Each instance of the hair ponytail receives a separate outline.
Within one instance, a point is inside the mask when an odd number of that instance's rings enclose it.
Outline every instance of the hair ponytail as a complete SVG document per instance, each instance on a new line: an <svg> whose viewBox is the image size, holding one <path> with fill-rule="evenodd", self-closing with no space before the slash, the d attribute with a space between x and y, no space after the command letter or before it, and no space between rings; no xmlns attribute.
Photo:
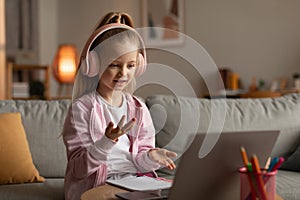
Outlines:
<svg viewBox="0 0 300 200"><path fill-rule="evenodd" d="M104 25L112 23L118 23L127 25L133 28L134 26L133 21L131 17L131 16L126 13L122 12L110 12L104 16L97 25L95 29L95 30L99 28Z"/></svg>

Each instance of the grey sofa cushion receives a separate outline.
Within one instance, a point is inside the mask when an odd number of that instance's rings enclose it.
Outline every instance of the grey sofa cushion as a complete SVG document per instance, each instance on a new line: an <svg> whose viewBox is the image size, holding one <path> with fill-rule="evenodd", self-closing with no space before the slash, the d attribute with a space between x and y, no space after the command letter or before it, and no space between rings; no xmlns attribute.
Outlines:
<svg viewBox="0 0 300 200"><path fill-rule="evenodd" d="M67 160L64 145L62 139L60 136L67 110L70 105L71 101L69 100L45 101L41 100L21 101L4 100L6 101L0 101L0 113L13 112L21 112L23 124L26 132L27 138L34 163L40 173L41 176L48 177L64 177Z"/></svg>
<svg viewBox="0 0 300 200"><path fill-rule="evenodd" d="M300 172L300 144L299 146L295 152L289 157L288 158L283 164L281 168L282 169L294 171L296 171Z"/></svg>
<svg viewBox="0 0 300 200"><path fill-rule="evenodd" d="M1 185L0 188L0 199L3 200L7 199L12 200L28 199L29 200L64 200L64 179L60 178L58 179L54 179L48 178L42 183L33 183L19 184Z"/></svg>
<svg viewBox="0 0 300 200"><path fill-rule="evenodd" d="M228 105L226 118L224 127L224 131L245 130L280 130L280 134L275 145L271 156L282 156L286 158L293 153L300 143L300 96L298 93L293 95L288 95L278 98L248 99L228 100L226 105Z"/></svg>
<svg viewBox="0 0 300 200"><path fill-rule="evenodd" d="M223 125L222 128L223 131L238 131L261 130L281 130L280 135L272 152L272 156L280 156L289 157L296 149L300 143L300 94L294 94L276 98L248 99L212 99L214 100L192 98L160 95L156 96L152 96L146 99L146 103L149 108L157 133L156 139L158 147L163 147L182 154L188 143L187 136L193 132L207 132L211 127ZM226 111L223 117L221 110ZM212 114L212 109L218 110ZM176 140L176 137L181 138ZM170 173L168 170L168 174L174 174Z"/></svg>
<svg viewBox="0 0 300 200"><path fill-rule="evenodd" d="M251 99L218 99L212 100L181 97L160 95L147 98L146 103L150 110L155 128L159 129L157 135L158 146L162 147L172 143L172 139L178 134L182 136L190 133L191 131L206 132L213 118L217 118L220 116L212 116L211 109L214 108L222 110L226 109L225 119L219 119L220 121L224 120L223 131L237 131L260 130L280 130L281 132L273 151L272 156L289 156L294 152L300 143L300 94L288 95L279 98ZM173 145L174 150L179 150L183 147ZM198 121L192 118L199 116ZM196 130L189 126L197 126ZM195 112L199 112L198 116Z"/></svg>
<svg viewBox="0 0 300 200"><path fill-rule="evenodd" d="M300 189L299 191L300 185L300 173L296 172L281 170L279 170L277 175L276 178L276 191L283 199L288 200L299 200L300 198Z"/></svg>

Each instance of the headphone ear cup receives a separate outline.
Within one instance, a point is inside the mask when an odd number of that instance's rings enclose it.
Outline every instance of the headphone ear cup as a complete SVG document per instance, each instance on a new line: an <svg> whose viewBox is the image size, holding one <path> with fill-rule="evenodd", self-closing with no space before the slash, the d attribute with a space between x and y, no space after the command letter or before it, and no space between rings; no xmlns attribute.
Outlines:
<svg viewBox="0 0 300 200"><path fill-rule="evenodd" d="M99 73L100 67L100 60L98 55L96 51L93 50L89 52L87 63L86 65L87 65L86 75L90 77L94 77L95 76Z"/></svg>
<svg viewBox="0 0 300 200"><path fill-rule="evenodd" d="M88 75L88 72L89 70L85 60L83 60L82 62L81 60L80 69L81 73L86 76Z"/></svg>
<svg viewBox="0 0 300 200"><path fill-rule="evenodd" d="M139 76L143 74L145 72L146 68L146 62L144 56L143 57L142 53L139 53L137 60L138 66L135 72L135 76Z"/></svg>

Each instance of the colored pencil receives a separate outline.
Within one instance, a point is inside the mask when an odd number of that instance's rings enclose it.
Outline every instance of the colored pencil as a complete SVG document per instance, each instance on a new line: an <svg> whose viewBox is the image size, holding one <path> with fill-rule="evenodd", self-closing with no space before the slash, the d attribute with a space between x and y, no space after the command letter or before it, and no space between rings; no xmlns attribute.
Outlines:
<svg viewBox="0 0 300 200"><path fill-rule="evenodd" d="M251 157L251 161L253 169L253 170L255 174L257 186L262 200L267 200L267 193L265 188L264 183L261 172L260 166L256 155L253 155L252 159Z"/></svg>

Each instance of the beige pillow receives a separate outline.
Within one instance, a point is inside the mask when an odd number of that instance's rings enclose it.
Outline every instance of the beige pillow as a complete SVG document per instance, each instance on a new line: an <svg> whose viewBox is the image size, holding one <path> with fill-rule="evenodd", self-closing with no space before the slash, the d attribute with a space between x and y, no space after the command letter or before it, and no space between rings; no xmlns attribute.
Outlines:
<svg viewBox="0 0 300 200"><path fill-rule="evenodd" d="M34 165L32 159L24 128L22 122L20 113L7 113L3 114L0 114L0 184L18 183L35 182L43 182L44 178L40 176L38 171Z"/></svg>

